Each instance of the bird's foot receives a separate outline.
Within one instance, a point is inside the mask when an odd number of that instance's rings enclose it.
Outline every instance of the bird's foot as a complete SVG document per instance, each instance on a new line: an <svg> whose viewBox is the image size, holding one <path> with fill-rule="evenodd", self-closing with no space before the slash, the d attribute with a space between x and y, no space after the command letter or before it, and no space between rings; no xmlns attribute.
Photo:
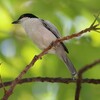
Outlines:
<svg viewBox="0 0 100 100"><path fill-rule="evenodd" d="M74 81L77 77L77 73L73 74L72 73L72 78Z"/></svg>

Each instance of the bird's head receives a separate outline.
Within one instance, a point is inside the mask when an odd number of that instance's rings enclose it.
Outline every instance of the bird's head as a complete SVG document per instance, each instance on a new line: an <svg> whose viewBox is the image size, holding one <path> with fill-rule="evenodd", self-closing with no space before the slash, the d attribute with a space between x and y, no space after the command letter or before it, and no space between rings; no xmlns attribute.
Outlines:
<svg viewBox="0 0 100 100"><path fill-rule="evenodd" d="M12 22L12 24L18 24L23 22L28 19L34 18L38 18L38 17L30 13L24 13L26 14L22 14L16 21Z"/></svg>

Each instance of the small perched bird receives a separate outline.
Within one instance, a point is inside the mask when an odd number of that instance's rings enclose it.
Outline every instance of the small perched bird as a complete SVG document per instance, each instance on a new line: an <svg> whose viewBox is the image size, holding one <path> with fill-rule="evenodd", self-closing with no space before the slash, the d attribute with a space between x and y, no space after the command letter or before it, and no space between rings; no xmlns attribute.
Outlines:
<svg viewBox="0 0 100 100"><path fill-rule="evenodd" d="M58 38L60 38L60 34L55 26L51 23L50 22L37 17L37 16L34 15L29 13L27 13L22 15L15 21L11 23L14 24L21 24L25 30L28 35L37 46L42 50L44 50L46 48L54 41ZM76 76L77 73L75 68L74 67L74 66L68 57L66 53L68 53L68 49L66 47L63 42L58 43L55 47L54 47L49 50L48 53L59 55L57 56L61 59L62 59L68 68L72 75L72 77Z"/></svg>

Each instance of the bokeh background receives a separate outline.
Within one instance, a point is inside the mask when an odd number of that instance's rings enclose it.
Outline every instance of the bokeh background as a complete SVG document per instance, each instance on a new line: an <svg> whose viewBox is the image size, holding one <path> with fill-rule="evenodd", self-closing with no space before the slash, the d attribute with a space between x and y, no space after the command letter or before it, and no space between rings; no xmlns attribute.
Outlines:
<svg viewBox="0 0 100 100"><path fill-rule="evenodd" d="M30 62L34 55L38 54L41 52L32 42L27 36L25 32L21 26L19 25L11 25L12 21L16 20L21 14L26 13L32 13L40 17L41 18L51 21L58 29L62 35L63 36L73 34L82 30L83 29L87 28L92 23L94 19L94 15L97 15L100 10L100 0L46 0L0 0L0 63L2 63L0 66L0 74L3 82L13 80L24 68ZM76 85L72 83L68 84L52 83L48 83L34 82L32 83L28 83L20 85L18 85L15 89L13 93L10 97L9 100L74 100L75 94ZM87 64L91 63L95 60L100 58L100 33L95 32L91 32L87 33L77 38L72 39L68 41L64 41L69 50L69 54L68 55L75 66L77 70L78 70ZM55 55L52 55L48 54L43 57L42 60L37 61L35 65L28 71L24 77L35 77L39 76L44 77L61 77L66 78L71 77L70 73L62 62L62 61L58 59ZM80 100L100 100L100 85L96 85L84 84L83 83L80 98ZM83 78L100 78L100 65L98 65L85 73L84 74ZM0 97L1 99L4 94L4 93L3 89L0 89ZM6 87L7 90L10 87Z"/></svg>

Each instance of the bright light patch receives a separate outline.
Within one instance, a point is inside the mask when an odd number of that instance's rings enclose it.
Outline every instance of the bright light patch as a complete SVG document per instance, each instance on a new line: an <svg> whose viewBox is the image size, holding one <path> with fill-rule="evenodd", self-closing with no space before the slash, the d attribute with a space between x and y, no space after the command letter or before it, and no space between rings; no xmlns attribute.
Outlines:
<svg viewBox="0 0 100 100"><path fill-rule="evenodd" d="M13 57L16 53L16 48L14 44L14 41L10 39L8 39L4 41L1 43L1 52L4 56L9 57Z"/></svg>

